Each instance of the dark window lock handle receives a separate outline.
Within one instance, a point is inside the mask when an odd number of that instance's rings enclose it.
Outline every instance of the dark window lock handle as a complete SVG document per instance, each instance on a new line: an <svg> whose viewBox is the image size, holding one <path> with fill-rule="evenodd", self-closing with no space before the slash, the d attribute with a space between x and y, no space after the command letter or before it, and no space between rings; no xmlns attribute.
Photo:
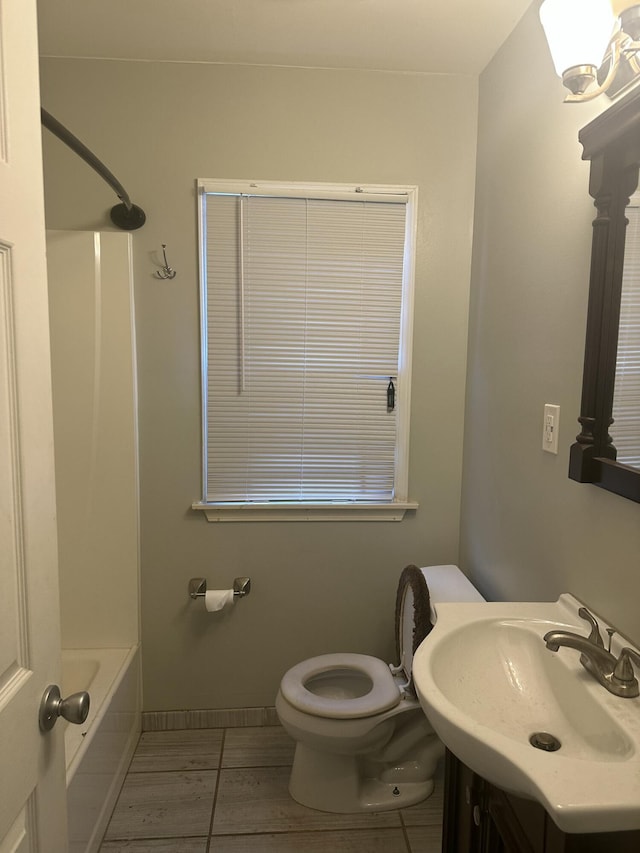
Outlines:
<svg viewBox="0 0 640 853"><path fill-rule="evenodd" d="M387 409L389 412L394 410L395 406L395 400L396 392L394 382L391 376L389 382L387 389Z"/></svg>

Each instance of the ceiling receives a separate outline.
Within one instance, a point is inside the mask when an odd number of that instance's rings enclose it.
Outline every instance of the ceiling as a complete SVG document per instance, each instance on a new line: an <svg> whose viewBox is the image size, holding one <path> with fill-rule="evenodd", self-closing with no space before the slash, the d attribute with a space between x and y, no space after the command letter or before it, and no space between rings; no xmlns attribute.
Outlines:
<svg viewBox="0 0 640 853"><path fill-rule="evenodd" d="M256 64L472 74L480 73L523 15L532 0L39 0L40 54L47 56L100 57L126 59Z"/></svg>

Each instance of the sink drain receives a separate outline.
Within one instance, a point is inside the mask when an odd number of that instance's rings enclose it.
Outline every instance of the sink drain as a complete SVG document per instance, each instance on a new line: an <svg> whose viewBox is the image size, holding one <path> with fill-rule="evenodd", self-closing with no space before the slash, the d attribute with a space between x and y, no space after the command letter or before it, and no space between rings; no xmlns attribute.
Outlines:
<svg viewBox="0 0 640 853"><path fill-rule="evenodd" d="M549 733L545 732L536 732L530 736L529 741L535 748L551 752L559 750L561 747L561 742L556 737Z"/></svg>

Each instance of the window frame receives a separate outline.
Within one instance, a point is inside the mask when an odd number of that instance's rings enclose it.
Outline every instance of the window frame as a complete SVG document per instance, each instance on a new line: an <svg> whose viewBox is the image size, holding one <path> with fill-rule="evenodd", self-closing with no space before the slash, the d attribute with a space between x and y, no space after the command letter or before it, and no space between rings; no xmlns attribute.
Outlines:
<svg viewBox="0 0 640 853"><path fill-rule="evenodd" d="M216 179L197 179L197 190L199 255L201 387L201 469L202 499L192 504L192 509L204 512L209 522L228 521L400 521L408 510L417 510L418 503L408 499L411 381L417 225L418 187L411 185L367 185L303 182L286 182ZM256 502L206 501L207 463L207 405L208 352L207 303L205 210L205 198L208 193L245 194L308 198L388 200L392 197L401 197L406 206L406 215L397 388L402 391L397 398L396 462L394 476L394 497L392 501L378 503L340 500L317 502L292 501Z"/></svg>

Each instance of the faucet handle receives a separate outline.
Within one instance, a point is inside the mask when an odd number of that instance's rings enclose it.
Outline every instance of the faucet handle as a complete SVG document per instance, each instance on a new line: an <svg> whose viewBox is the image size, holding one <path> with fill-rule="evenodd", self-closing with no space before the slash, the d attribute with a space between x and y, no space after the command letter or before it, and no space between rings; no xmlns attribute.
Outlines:
<svg viewBox="0 0 640 853"><path fill-rule="evenodd" d="M588 622L591 628L589 636L589 640L599 647L604 648L604 642L600 632L599 626L597 621L595 618L586 607L580 607L577 614L583 619Z"/></svg>
<svg viewBox="0 0 640 853"><path fill-rule="evenodd" d="M620 656L616 664L613 675L614 679L620 682L633 682L635 679L634 670L631 661L632 659L637 666L640 666L640 655L633 649L629 647L624 647L621 651Z"/></svg>

